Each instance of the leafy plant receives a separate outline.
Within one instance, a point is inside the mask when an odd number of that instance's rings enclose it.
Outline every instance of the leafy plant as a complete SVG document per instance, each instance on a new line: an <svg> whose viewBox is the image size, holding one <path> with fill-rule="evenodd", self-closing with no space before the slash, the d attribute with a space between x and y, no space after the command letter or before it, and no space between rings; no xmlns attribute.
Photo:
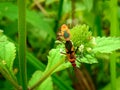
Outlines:
<svg viewBox="0 0 120 90"><path fill-rule="evenodd" d="M35 89L38 90L42 90L40 89L45 90L49 90L47 89L52 90L53 90L53 85L51 76L49 76L40 86ZM36 71L33 75L31 79L32 80L30 80L28 85L31 86L33 86L40 78L41 77L45 74L44 73L40 71Z"/></svg>
<svg viewBox="0 0 120 90"><path fill-rule="evenodd" d="M71 33L73 34L70 34L75 36L71 36L71 40L72 40L75 47L79 47L77 54L76 52L77 60L78 60L82 63L88 63L92 64L93 63L97 63L97 61L95 55L95 54L99 52L100 53L111 53L112 51L120 49L120 38L110 37L97 37L96 39L94 38L93 37L89 31L89 30L88 26L84 25L77 25L77 26L72 28ZM65 48L63 43L56 47L56 49L52 49L49 53L48 59L48 63L46 68L44 72L43 71L43 75L41 71L36 71L32 78L30 79L29 84L29 88L36 88L36 89L37 90L46 86L42 83L52 82L51 81L48 77L49 77L54 73L65 69L72 66L71 65L68 61L68 63L65 63L65 55L62 55L60 52L61 48L64 52ZM4 51L3 53L2 51L0 56L2 56L1 59L1 71L3 74L10 75L10 77L14 80L16 80L12 69L13 67L13 61L15 57L15 48L14 44L8 41L6 36L2 34L2 31L1 34L0 38L1 44L0 44L2 48L0 49ZM8 52L8 48L11 47L11 50L10 48ZM77 33L81 31L83 33ZM111 44L113 43L113 40L115 44ZM52 85L49 86L52 88ZM81 58L81 54L83 55ZM9 78L7 77L6 77L7 79ZM82 39L80 38L83 37ZM82 44L82 49L81 47ZM76 40L77 38L77 42ZM13 46L13 50L12 48ZM35 87L39 87L37 88ZM85 35L87 36L84 36ZM111 48L112 47L114 48ZM7 54L8 53L10 54ZM5 72L7 73L4 73Z"/></svg>
<svg viewBox="0 0 120 90"><path fill-rule="evenodd" d="M116 15L117 17L117 8L116 1L112 1L104 0L106 1L85 0L81 1L77 0L76 1L62 0L57 1L55 0L41 0L27 1L27 9L21 5L25 5L25 1L24 3L19 0L21 2L17 3L22 7L17 7L14 0L14 4L11 2L4 2L0 3L0 28L4 29L5 36L2 30L0 30L0 72L6 80L1 82L3 82L7 84L2 87L9 87L7 82L5 81L7 80L15 87L11 89L26 90L27 87L30 90L39 90L44 89L48 90L59 89L54 85L57 85L60 90L74 90L70 80L68 81L64 79L69 77L65 74L61 75L61 73L68 70L72 66L70 62L68 62L66 55L61 53L61 51L66 54L65 47L64 43L58 42L54 47L55 33L59 25L66 22L71 25L71 20L74 25L78 22L87 24L79 24L75 26L70 29L71 36L71 40L76 51L75 56L76 54L76 61L77 67L81 68L82 62L88 65L91 64L95 67L94 65L99 65L104 69L109 68L109 63L105 63L110 61L110 65L112 88L114 90L116 84L119 90L118 84L119 78L119 74L115 85L115 77L116 73L115 68L116 60L117 58L119 63L119 53L117 55L115 51L119 52L120 47L120 37L114 37L119 35L119 31L116 35L117 30L119 30L117 24L118 26ZM98 82L101 78L106 80L110 77L103 78L104 74L103 71L96 73L97 69L94 73L98 74ZM21 67L20 69L16 63L18 63L18 57L16 57L16 51L19 47L20 53L18 56L21 57L19 65ZM18 45L12 41L17 38L17 32L20 35L19 40L20 44ZM26 38L26 28L27 30L27 42L29 49L26 53L26 44L25 46ZM110 32L103 33L102 29L110 30L112 36L108 36ZM21 72L22 79L19 79L18 75L21 68ZM18 71L16 76L14 66L17 66ZM29 65L28 64L27 73L26 71L26 57ZM110 85L109 85L102 90L110 89ZM111 9L113 13L108 15ZM101 62L104 58L103 65L101 65ZM19 26L19 31L17 31L17 26ZM19 25L17 25L17 21L19 21ZM9 40L8 38L9 36L12 40ZM110 15L114 16L112 19ZM103 36L104 34L109 37ZM26 16L24 15L26 10ZM93 73L95 71L89 71ZM3 90L9 89L3 88ZM110 5L113 7L115 8L111 8ZM118 62L118 67L120 67L119 64ZM17 12L19 8L19 13ZM60 5L57 7L55 6ZM102 22L105 21L105 23ZM98 37L102 36L104 37ZM16 48L15 45L13 45L16 44ZM25 74L28 73L28 75ZM19 14L19 19L18 17ZM102 26L103 23L103 28ZM75 20L75 24L74 23Z"/></svg>
<svg viewBox="0 0 120 90"><path fill-rule="evenodd" d="M0 30L0 48L1 46L0 51L0 71L4 76L4 77L12 83L16 88L20 88L18 84L17 85L17 81L13 71L13 63L15 58L16 52L15 45L7 39L8 38L4 35L2 30Z"/></svg>
<svg viewBox="0 0 120 90"><path fill-rule="evenodd" d="M78 45L80 45L81 46L81 44L86 45L86 46L84 46L84 49L82 50L83 57L80 57L81 55L79 55L79 52L81 52L81 50L79 49L80 51L78 51L78 53L76 54L81 59L79 60L81 63L85 62L84 63L90 63L91 64L91 63L96 63L97 62L95 58L96 58L95 55L97 53L100 52L100 53L111 53L113 51L118 49L120 49L120 46L119 46L120 45L120 38L113 38L111 37L111 38L105 38L105 37L101 38L100 37L96 38L96 41L95 38L91 38L90 40L88 37L87 38L85 37L82 40L83 40L82 43L80 42L81 39L80 39L82 35L85 35L83 33L81 33L81 36L80 33L78 33L79 32L79 30L82 30L85 31L86 30L86 32L84 32L84 33L91 33L87 30L86 29L89 29L88 26L84 25L77 26L73 28L72 30L74 29L76 29L76 30L74 30L76 33L74 33L74 38L76 38L77 40L76 42L78 41ZM43 82L43 80L45 80L45 78L49 77L49 75L51 75L53 73L57 71L59 71L64 69L70 67L71 65L69 64L67 65L67 63L64 63L65 62L65 57L63 57L64 55L62 55L60 53L61 48L64 51L65 50L64 44L62 43L56 47L56 49L53 49L50 52L48 57L48 64L47 64L46 70L44 71L45 72L44 74L43 77L41 77L40 81L37 82L41 84ZM108 46L108 44L112 43L114 41L116 44L115 46L113 44L111 46ZM88 46L90 46L89 48L92 48L89 50L86 49L86 47L88 48ZM109 51L107 51L108 48L111 48L111 46L115 48L109 49ZM80 38L79 37L77 37L77 34L79 34ZM86 40L88 38L89 39L87 43ZM102 40L102 42L100 42L99 40ZM104 38L105 41L103 41L103 38ZM72 38L71 38L71 41L73 37L71 36ZM103 49L99 49L99 48L103 48ZM74 41L73 41L73 44L74 44ZM95 42L96 42L96 45L95 45ZM107 47L107 48L104 48L104 47ZM39 84L36 84L36 85L39 85ZM98 42L96 42L98 40ZM88 43L88 45L86 45ZM104 45L104 43L106 44ZM92 43L93 45L91 45ZM94 47L93 45L95 45ZM83 29L84 26L84 29ZM72 34L72 31L71 31ZM101 51L101 50L103 50ZM61 56L63 56L61 57ZM62 58L63 57L63 59ZM82 59L84 59L82 60ZM66 64L64 65L64 64ZM58 68L60 68L58 69ZM79 27L79 28L78 27ZM81 31L82 32L82 31ZM86 35L87 36L87 35ZM88 35L89 36L89 35ZM91 37L91 36L90 36ZM77 37L77 38L76 37ZM74 39L73 39L74 40ZM80 42L80 43L79 43ZM105 51L106 51L106 52ZM87 62L86 62L87 61ZM60 67L59 66L60 66Z"/></svg>

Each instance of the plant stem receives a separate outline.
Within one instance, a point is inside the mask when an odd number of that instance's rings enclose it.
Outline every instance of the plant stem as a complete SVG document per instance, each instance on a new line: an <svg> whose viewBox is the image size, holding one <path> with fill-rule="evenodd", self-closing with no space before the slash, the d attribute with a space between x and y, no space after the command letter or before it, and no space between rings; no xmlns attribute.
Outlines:
<svg viewBox="0 0 120 90"><path fill-rule="evenodd" d="M111 79L111 90L116 90L116 58L115 60L116 56L114 55L116 55L114 51L110 56L110 67Z"/></svg>
<svg viewBox="0 0 120 90"><path fill-rule="evenodd" d="M46 66L42 63L35 57L30 53L28 51L26 57L27 58L29 65L30 63L33 67L42 71L44 71ZM53 82L62 90L68 90L66 89L71 90L73 90L71 86L70 88L68 84L67 84L63 81L62 81L61 77L57 76L59 75L53 74L55 75L52 75ZM13 41L9 38L12 42L14 42L17 47L18 47L18 44L17 43Z"/></svg>
<svg viewBox="0 0 120 90"><path fill-rule="evenodd" d="M72 15L72 28L75 24L74 20L75 18L75 6L76 0L71 0L71 5L72 3L71 7L72 7L71 11Z"/></svg>
<svg viewBox="0 0 120 90"><path fill-rule="evenodd" d="M40 71L44 71L46 66L42 63L30 53L27 53L27 57L28 63L33 64L31 65L37 69L42 70ZM60 76L59 78L59 76L55 74L53 75L52 76L53 83L54 83L62 90L68 90L66 89L71 90L73 90L71 86L70 88L68 84L67 84L63 81L62 80Z"/></svg>
<svg viewBox="0 0 120 90"><path fill-rule="evenodd" d="M19 48L18 46L19 50L18 48L19 62L20 76L20 81L21 79L20 83L22 86L22 90L27 90L27 78L26 63L26 22L25 15L26 17L25 4L26 0L18 0L18 16L19 14L18 19L18 28L19 42Z"/></svg>
<svg viewBox="0 0 120 90"><path fill-rule="evenodd" d="M63 0L60 0L59 3L59 7L57 21L56 19L54 30L56 34L58 28L59 22L59 21L61 18L62 10L63 4Z"/></svg>
<svg viewBox="0 0 120 90"><path fill-rule="evenodd" d="M111 19L110 17L111 25L111 29L110 27L111 31L110 29L110 35L113 36L119 36L119 32L118 23L118 11L117 0L111 0L111 5L110 3L111 10L110 8L111 12Z"/></svg>
<svg viewBox="0 0 120 90"><path fill-rule="evenodd" d="M35 84L28 90L32 90L42 83L47 77L49 77L56 68L63 63L63 59L65 58L62 58L59 62L52 67L49 71L45 72L44 71L44 76Z"/></svg>
<svg viewBox="0 0 120 90"><path fill-rule="evenodd" d="M21 90L21 86L19 86L17 82L6 72L5 73L5 69L4 71L0 66L0 71L2 74L6 79L7 80L18 90Z"/></svg>
<svg viewBox="0 0 120 90"><path fill-rule="evenodd" d="M117 7L118 9L117 4L117 0L111 0L110 5L111 9L110 7L111 13L111 18L110 19L111 23L110 32L111 36L118 36L119 32L118 34L118 18L117 15L118 17L117 13L118 11ZM111 90L116 90L116 56L115 52L113 52L110 57L110 66L111 80Z"/></svg>

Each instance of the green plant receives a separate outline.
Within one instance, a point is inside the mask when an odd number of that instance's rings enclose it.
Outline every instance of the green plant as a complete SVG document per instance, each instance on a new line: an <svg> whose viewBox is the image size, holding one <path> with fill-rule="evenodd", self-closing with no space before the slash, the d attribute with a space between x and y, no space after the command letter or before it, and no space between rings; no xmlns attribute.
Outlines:
<svg viewBox="0 0 120 90"><path fill-rule="evenodd" d="M93 37L90 31L89 32L89 27L85 25L78 25L74 27L73 27L71 31L71 35L74 35L70 37L75 47L79 47L78 52L76 54L77 58L78 56L77 60L79 60L79 63L77 63L78 66L80 62L83 63L87 63L91 64L93 63L97 63L96 57L96 53L110 53L115 50L120 49L120 38L110 37L101 37L93 38ZM52 86L51 75L56 72L63 70L69 67L71 67L71 64L69 62L65 63L65 55L63 55L60 53L60 49L65 50L64 44L62 42L61 44L56 47L56 48L51 50L49 53L48 59L48 63L46 69L45 68L44 72L40 71L36 71L33 75L29 82L28 86L30 90L32 90L34 87L37 90L44 88L45 88L47 82L48 84L48 81L50 85L48 85L51 90L52 90L53 87ZM1 32L1 36L5 36L2 34ZM115 44L111 44L113 43L113 40ZM3 37L1 40L4 39ZM6 53L8 53L7 50ZM10 66L13 67L13 65ZM12 71L11 71L12 73L14 72ZM12 80L14 80L13 77ZM80 32L82 33L77 33ZM80 38L83 37L82 39ZM2 57L1 60L3 59ZM77 38L77 42L76 40ZM1 43L3 43L2 41ZM82 48L81 46L82 44ZM81 55L82 53L82 57ZM6 63L8 63L7 61ZM7 73L6 75L8 75ZM5 54L4 55L5 57Z"/></svg>
<svg viewBox="0 0 120 90"><path fill-rule="evenodd" d="M26 61L26 10L25 5L26 7L26 1L24 0L18 0L18 37L19 35L18 40L19 38L18 42L19 40L18 44L18 48L19 62L20 77L21 78L20 81L20 85L22 86L22 90L26 90L27 88L27 76Z"/></svg>
<svg viewBox="0 0 120 90"><path fill-rule="evenodd" d="M74 1L66 0L42 0L26 1L26 10L25 8L25 2L19 2L20 8L17 7L15 0L10 0L13 2L6 2L9 0L3 0L1 4L0 0L0 28L5 31L0 31L0 89L3 90L13 89L22 90L20 89L26 90L26 88L31 89L39 90L44 89L48 90L48 88L52 90L54 89L65 90L73 90L74 80L70 79L72 73L68 71L72 69L71 65L67 60L66 55L61 54L61 49L64 54L65 52L65 47L63 42L54 46L55 36L56 36L55 32L57 32L59 25L65 23L69 24L71 26L75 26L70 29L71 33L71 40L75 49L79 48L76 53L76 59L77 67L81 68L84 63L89 73L95 81L97 89L103 88L103 90L114 89L119 89L119 80L120 72L119 74L120 68L119 59L120 39L119 34L120 34L118 25L120 14L119 1L115 0L107 1L109 0L101 0L97 1L93 0L84 0L80 1L78 0ZM18 37L18 26L19 26L19 35L21 36L19 39L20 45L16 44ZM18 57L21 57L20 62L20 67L19 69ZM104 89L103 87L111 80L111 86L109 83ZM20 49L19 55L16 53L19 47ZM22 79L18 79L21 77L18 75L22 75ZM110 73L109 70L109 61L110 63ZM19 14L17 13L19 8ZM86 24L80 24L84 22ZM97 75L95 79L94 75ZM25 16L25 12L26 11L26 18ZM26 30L27 32L27 38L26 35ZM19 25L17 23L19 20ZM19 73L21 69L21 74ZM27 67L27 71L25 70ZM78 82L80 79L78 78ZM27 44L24 43L27 42Z"/></svg>
<svg viewBox="0 0 120 90"><path fill-rule="evenodd" d="M17 89L22 88L18 85L17 80L14 74L13 69L13 64L15 57L16 53L16 49L14 44L8 40L6 36L2 34L4 33L2 32L4 31L0 30L0 48L1 46L0 51L0 71L4 76L5 78L11 82L11 84L13 84L15 88L19 88Z"/></svg>

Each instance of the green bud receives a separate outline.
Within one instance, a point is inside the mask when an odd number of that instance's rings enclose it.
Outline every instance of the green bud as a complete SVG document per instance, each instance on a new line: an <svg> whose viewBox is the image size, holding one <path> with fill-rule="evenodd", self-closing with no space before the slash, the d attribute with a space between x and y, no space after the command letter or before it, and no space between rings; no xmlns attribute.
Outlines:
<svg viewBox="0 0 120 90"><path fill-rule="evenodd" d="M75 47L78 47L83 44L84 45L90 41L90 39L92 36L91 37L92 34L89 30L89 26L88 26L84 24L82 25L77 25L71 29L71 39Z"/></svg>

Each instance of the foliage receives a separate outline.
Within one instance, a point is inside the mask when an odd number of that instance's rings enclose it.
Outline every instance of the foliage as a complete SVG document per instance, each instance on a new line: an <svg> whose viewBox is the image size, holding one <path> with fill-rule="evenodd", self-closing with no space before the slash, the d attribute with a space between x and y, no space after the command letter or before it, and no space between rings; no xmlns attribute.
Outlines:
<svg viewBox="0 0 120 90"><path fill-rule="evenodd" d="M74 69L66 56L64 41L57 44L53 42L59 42L54 38L56 37L55 33L61 24L66 23L71 27L70 31L71 35L71 40L76 51L75 53L77 66L81 69L82 73L89 72L83 79L87 79L87 75L91 76L88 80L92 79L97 90L98 89L107 90L111 88L109 81L112 80L112 87L115 81L115 80L110 78L109 66L109 62L113 62L117 64L115 73L116 71L118 78L116 79L117 90L119 85L120 68L119 70L120 65L119 61L120 57L120 36L119 27L117 27L119 20L120 15L119 4L119 0L117 6L117 1L99 0L98 1L92 0L81 0L83 1L75 0L60 0L26 0L26 9L27 43L27 52L26 57L28 62L26 63L28 64L27 68L28 88L38 90L44 89L49 90L47 89L54 90L71 90L75 89L77 90L76 85L81 86L76 82L83 81L79 79L75 80L73 73ZM18 49L18 44L15 43L18 41L18 8L16 0L11 0L11 2L7 0L2 0L2 3L0 0L0 29L3 29L4 31L0 30L0 85L0 90L14 89L21 90L21 85L19 85L21 81L19 77L19 67L18 56L16 52ZM88 70L83 70L83 64ZM110 70L111 71L115 71L113 66ZM109 14L110 11L115 12ZM114 14L118 13L118 17ZM111 8L112 5L115 8ZM80 75L77 73L79 76L82 79ZM116 35L112 35L116 33ZM113 77L113 73L111 76ZM1 76L2 73L2 78Z"/></svg>
<svg viewBox="0 0 120 90"><path fill-rule="evenodd" d="M95 55L94 54L98 52L105 53L110 53L112 51L116 50L120 48L119 45L120 39L118 38L114 38L116 37L112 38L112 37L107 38L103 37L101 38L99 37L95 39L97 40L91 40L94 39L93 38L87 42L86 42L86 41L85 37L83 37L82 42L79 44L77 45L80 45L77 54L76 54L78 58L76 59L79 60L82 64L83 62L86 63L95 63L97 62L95 58ZM62 48L63 52L65 48L64 45L65 44L61 44L56 47L56 49L52 49L49 53L48 59L48 63L43 75L43 78L46 74L46 78L45 76L46 79L49 75L51 75L57 71L57 72L62 70L71 66L70 63L65 63L65 55L62 55L60 51ZM1 50L4 49L5 53L1 53L2 55L1 60L3 60L3 57L6 62L3 63L7 63L7 68L2 64L1 64L3 69L3 71L5 67L5 70L10 71L12 71L10 72L8 73L11 73L12 72L12 75L14 75L12 69L13 67L13 61L15 57L15 47L12 43L7 40L7 37L2 34L2 30L1 32L1 43L0 45L2 45L1 48L3 45L3 49L2 47ZM39 73L41 76L41 72L36 71L36 72L33 76L33 78L28 82L32 84L28 84L31 86L35 84L36 80L40 81L39 80L38 78L40 78ZM79 25L81 26L77 26L72 29L75 30L76 33L74 33L74 38L78 37L77 38L79 43L80 42L79 39L78 35L76 35L79 30L85 30L80 28L82 28L83 27L89 29L86 27L84 27L86 25ZM111 47L111 46L110 47L107 45L111 45L111 44L114 41L115 45L113 44L112 45L112 47L115 47L116 48L109 49L109 51L106 50ZM43 88L46 86L42 83L36 90L40 90L38 89ZM93 44L94 41L94 43L95 45L95 43L97 44L93 47L92 45L89 44ZM6 55L5 52L6 53L9 52L9 54ZM8 66L11 69L9 70L8 70ZM84 32L87 33L89 33L89 31ZM10 47L11 47L11 49L6 49ZM73 40L73 44L74 43L74 39L71 40ZM105 48L103 49L98 49L100 48ZM83 45L82 49L81 46L81 45ZM83 33L80 35L84 35ZM77 42L77 41L75 42L76 44ZM11 52L11 55L8 55L10 54ZM86 44L87 43L88 45L86 45ZM90 49L87 48L92 48ZM105 50L103 51L100 50ZM91 35L90 37L92 37ZM90 42L92 41L93 41L93 42ZM13 46L13 50L12 48ZM49 80L48 78L47 80ZM47 82L46 80L45 82ZM85 40L85 43L84 42ZM42 79L42 76L41 77Z"/></svg>
<svg viewBox="0 0 120 90"><path fill-rule="evenodd" d="M32 47L37 48L39 48L39 46L45 47L45 45L47 46L51 41L51 40L55 38L55 35L53 31L52 32L52 27L50 27L49 22L45 22L47 21L45 20L43 15L40 13L34 12L36 11L31 11L27 9L26 11L27 15L26 16L26 20L28 24L27 28L28 32L28 40L30 41L28 41ZM11 34L16 35L17 33L16 22L17 24L16 20L18 19L18 13L16 12L18 12L17 8L18 10L17 6L11 3L0 3L0 12L4 12L0 14L1 20L3 19L1 18L6 18L11 22L13 23L9 25L9 24L8 22L8 26L5 27L5 31L7 35L11 35ZM36 40L36 42L40 42L41 43L37 43L33 42ZM14 30L9 30L9 28L11 28ZM39 44L42 43L42 42L46 43L42 45L43 44ZM43 42L46 41L48 42ZM14 36L10 36L12 37ZM45 34L42 34L43 33ZM42 39L39 39L40 38Z"/></svg>
<svg viewBox="0 0 120 90"><path fill-rule="evenodd" d="M41 13L38 14L37 12L33 11L27 10L27 13L26 18L27 22L34 26L35 27L36 27L42 30L47 30L48 34L53 34L50 36L55 37L53 32L52 32L51 28L47 22L45 22L44 17ZM4 16L5 17L11 20L12 21L16 21L14 20L18 19L18 15L17 10L18 9L17 6L11 3L0 3L0 12L3 12L0 14L0 18L1 20ZM43 24L44 22L44 26Z"/></svg>
<svg viewBox="0 0 120 90"><path fill-rule="evenodd" d="M77 55L77 59L79 62L86 63L97 63L97 61L95 57L95 54L99 52L100 53L111 53L113 51L120 49L120 38L118 37L119 38L115 37L96 37L98 38L93 37L91 32L89 31L89 27L87 25L83 24L84 25L77 25L71 29L71 39L73 43L73 44L75 47L76 48L78 47ZM61 49L65 50L62 48L61 48ZM114 45L113 43L114 41Z"/></svg>
<svg viewBox="0 0 120 90"><path fill-rule="evenodd" d="M112 51L120 49L120 38L118 37L101 37L103 38L97 37L96 40L97 45L96 46L93 50L94 52L107 53L112 53ZM112 47L112 48L111 49L111 47Z"/></svg>
<svg viewBox="0 0 120 90"><path fill-rule="evenodd" d="M48 77L41 85L36 88L36 90L49 90L47 89L52 90L53 90L53 88L52 84L53 86L51 77ZM30 81L29 82L28 86L31 86L37 82L40 78L41 77L42 77L44 73L40 71L36 71L33 75Z"/></svg>
<svg viewBox="0 0 120 90"><path fill-rule="evenodd" d="M74 45L74 46L79 47L82 43L84 46L86 42L87 44L91 39L92 35L91 37L91 32L89 31L89 27L86 25L78 25L74 27L71 29L71 40L73 41Z"/></svg>
<svg viewBox="0 0 120 90"><path fill-rule="evenodd" d="M15 80L15 77L13 71L13 64L16 54L16 52L15 45L7 39L8 38L4 35L2 30L0 30L0 48L1 46L0 51L0 67L1 73L3 71L7 73L5 74L8 74L14 78Z"/></svg>
<svg viewBox="0 0 120 90"><path fill-rule="evenodd" d="M56 48L58 49L53 49L49 52L48 61L47 68L46 66L45 72L49 71L52 67L53 67L59 62L63 63L61 65L56 67L55 71L51 72L53 73L57 71L63 70L70 66L70 63L65 63L65 55L60 54L60 48ZM62 58L64 59L61 59Z"/></svg>
<svg viewBox="0 0 120 90"><path fill-rule="evenodd" d="M119 90L120 88L119 86L120 82L119 83L120 78L119 76L116 80L116 84L117 82L116 86L116 90ZM108 90L112 87L110 87L110 83L101 90Z"/></svg>

